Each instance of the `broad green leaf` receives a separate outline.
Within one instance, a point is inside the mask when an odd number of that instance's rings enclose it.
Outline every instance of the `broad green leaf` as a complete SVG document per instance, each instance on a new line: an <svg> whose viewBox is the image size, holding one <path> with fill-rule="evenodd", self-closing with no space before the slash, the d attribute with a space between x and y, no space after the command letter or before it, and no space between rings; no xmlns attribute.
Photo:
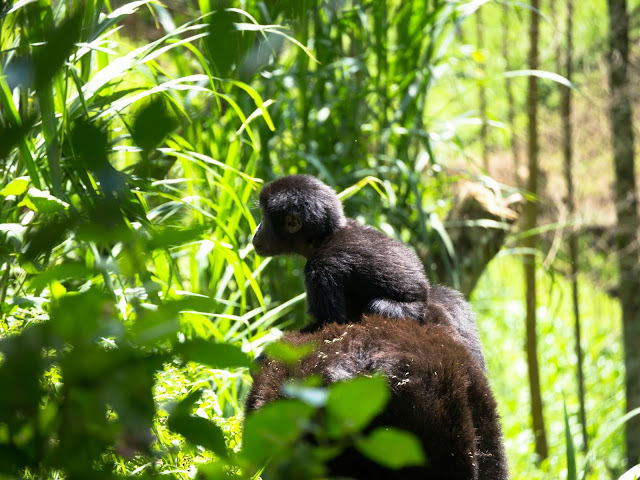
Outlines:
<svg viewBox="0 0 640 480"><path fill-rule="evenodd" d="M112 337L121 327L121 323L115 318L116 312L112 299L107 294L94 289L85 292L68 294L59 299L52 313L51 325L55 333L59 335L63 342L78 346L91 344L101 337Z"/></svg>
<svg viewBox="0 0 640 480"><path fill-rule="evenodd" d="M29 182L29 177L18 177L13 180L8 184L0 191L0 195L5 196L13 195L18 196L23 194L27 190Z"/></svg>
<svg viewBox="0 0 640 480"><path fill-rule="evenodd" d="M173 415L169 417L168 426L171 430L181 435L190 443L194 445L199 445L210 450L219 456L224 457L228 456L226 444L222 430L214 423L204 418L193 416Z"/></svg>
<svg viewBox="0 0 640 480"><path fill-rule="evenodd" d="M183 311L210 312L215 308L216 304L211 298L203 295L190 294L186 294L178 298L170 300L166 302L161 306L161 310L164 310L172 314L176 314Z"/></svg>
<svg viewBox="0 0 640 480"><path fill-rule="evenodd" d="M154 402L153 393L157 371L162 369L162 364L169 359L162 354L143 354L123 343L118 349L103 350L106 356L112 358L113 366L104 376L96 375L97 379L102 381L104 399L117 413L119 422L123 425L134 426L141 434L141 445L133 448L142 450L153 440L143 433L151 430L156 409Z"/></svg>
<svg viewBox="0 0 640 480"><path fill-rule="evenodd" d="M109 139L106 130L98 125L82 118L75 121L71 136L71 140L75 154L74 159L79 169L95 172L110 166L107 158L108 144Z"/></svg>
<svg viewBox="0 0 640 480"><path fill-rule="evenodd" d="M20 334L0 339L0 353L2 357L0 364L0 385L11 385L10 390L5 390L6 394L0 395L0 424L6 424L8 420L26 415L28 419L34 417L39 407L42 386L39 379L44 367L42 352L48 346L45 333L46 327L41 324Z"/></svg>
<svg viewBox="0 0 640 480"><path fill-rule="evenodd" d="M180 330L180 323L177 314L169 312L161 308L155 311L141 309L138 319L130 329L131 334L137 344L151 344L162 341L175 339L177 334Z"/></svg>
<svg viewBox="0 0 640 480"><path fill-rule="evenodd" d="M166 136L176 128L177 124L176 120L168 104L163 98L157 97L152 100L138 110L132 128L132 136L137 145L144 150L148 151L160 145Z"/></svg>
<svg viewBox="0 0 640 480"><path fill-rule="evenodd" d="M303 402L316 408L325 407L328 397L328 389L323 387L306 385L299 382L288 382L283 387L283 391L287 397L300 399Z"/></svg>
<svg viewBox="0 0 640 480"><path fill-rule="evenodd" d="M219 77L230 77L233 64L238 65L241 59L242 49L242 35L233 22L239 20L239 16L235 12L222 8L218 8L209 18L208 36L205 41L209 55ZM225 2L216 2L218 7L221 7Z"/></svg>
<svg viewBox="0 0 640 480"><path fill-rule="evenodd" d="M381 427L374 430L367 437L356 440L356 448L367 457L388 468L397 469L412 466L424 465L426 460L420 443L416 436L409 432L390 427Z"/></svg>
<svg viewBox="0 0 640 480"><path fill-rule="evenodd" d="M14 478L15 471L23 470L28 463L28 458L25 452L4 441L0 446L0 472L7 475L7 478Z"/></svg>
<svg viewBox="0 0 640 480"><path fill-rule="evenodd" d="M191 392L176 405L172 413L172 415L180 417L181 416L189 416L192 410L196 403L201 397L203 393L203 389L198 389Z"/></svg>
<svg viewBox="0 0 640 480"><path fill-rule="evenodd" d="M0 125L0 159L4 159L8 156L15 146L23 144L32 125L31 119L27 119L19 125ZM4 103L2 99L4 92L4 85L0 84L0 106ZM6 120L11 122L9 115L5 115ZM0 75L2 75L2 69L0 69ZM21 152L24 151L21 147Z"/></svg>
<svg viewBox="0 0 640 480"><path fill-rule="evenodd" d="M220 462L215 460L210 463L197 465L197 473L195 478L199 480L246 480L250 477L245 476L241 476L231 472L230 469ZM139 478L136 475L136 480Z"/></svg>
<svg viewBox="0 0 640 480"><path fill-rule="evenodd" d="M20 204L20 206L25 206L39 213L53 213L68 208L69 204L61 200L46 192L32 187L27 191L27 196Z"/></svg>
<svg viewBox="0 0 640 480"><path fill-rule="evenodd" d="M184 360L197 362L213 368L221 369L243 367L249 367L251 362L246 354L239 348L233 345L218 343L213 343L199 338L198 338L176 345L176 353L180 354Z"/></svg>
<svg viewBox="0 0 640 480"><path fill-rule="evenodd" d="M330 436L335 438L359 432L365 427L379 414L383 411L390 397L389 388L384 377L377 375L370 377L359 377L332 385L329 389L329 397L327 403L327 429Z"/></svg>
<svg viewBox="0 0 640 480"><path fill-rule="evenodd" d="M176 405L168 420L168 427L173 431L180 434L189 442L195 445L200 445L214 452L219 456L224 457L228 455L227 448L223 433L219 427L207 419L190 415L191 410L202 394L202 390L195 390L188 395Z"/></svg>
<svg viewBox="0 0 640 480"><path fill-rule="evenodd" d="M37 89L52 81L54 75L62 66L67 60L80 36L81 20L80 14L67 19L59 26L47 35L45 45L34 50L35 82Z"/></svg>
<svg viewBox="0 0 640 480"><path fill-rule="evenodd" d="M273 455L286 452L301 436L305 432L307 424L314 412L314 408L297 400L280 400L271 403L256 411L250 413L247 417L243 434L244 455L252 462L259 464Z"/></svg>
<svg viewBox="0 0 640 480"><path fill-rule="evenodd" d="M84 263L78 262L73 263L64 263L57 265L51 267L44 272L38 275L31 280L29 286L31 290L38 291L42 290L49 282L71 278L84 278L91 275L91 271Z"/></svg>
<svg viewBox="0 0 640 480"><path fill-rule="evenodd" d="M168 229L155 233L148 243L149 250L154 250L160 248L164 248L178 245L183 245L199 238L205 233L207 227L201 226L191 227L193 228Z"/></svg>
<svg viewBox="0 0 640 480"><path fill-rule="evenodd" d="M316 349L316 345L313 343L308 343L298 346L283 342L276 342L269 345L265 348L265 353L271 358L290 364L294 364L311 353Z"/></svg>

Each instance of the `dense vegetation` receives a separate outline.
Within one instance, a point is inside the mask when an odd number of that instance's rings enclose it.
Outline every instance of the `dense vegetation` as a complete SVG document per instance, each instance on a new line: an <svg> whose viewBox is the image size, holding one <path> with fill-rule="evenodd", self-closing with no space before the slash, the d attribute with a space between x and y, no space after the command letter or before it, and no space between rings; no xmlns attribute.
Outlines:
<svg viewBox="0 0 640 480"><path fill-rule="evenodd" d="M510 25L510 68L524 70L527 8L484 1L450 2L442 0L339 2L212 2L160 4L146 0L127 3L26 1L0 2L0 478L107 478L164 474L179 478L252 477L270 458L293 478L318 475L330 450L354 443L376 460L410 465L421 460L411 437L401 432L364 436L359 433L384 405L388 394L376 378L323 390L312 384L292 386L292 400L249 422L241 450L242 400L250 384L250 361L283 330L305 323L301 260L257 258L249 243L258 215L255 203L262 182L286 173L311 172L342 192L346 212L398 238L445 267L427 269L432 280L458 285L458 258L447 234L447 218L459 179L483 183L501 197L513 191L513 166L505 153L523 122L523 95L517 96L515 125L508 126L500 45L503 19ZM573 436L579 432L566 259L551 236L541 239L539 318L544 401L551 451L542 464L533 456L524 354L524 299L516 237L489 266L472 295L488 361L490 379L500 406L513 478L570 478L574 461L591 478L606 478L624 469L623 415L624 383L619 306L602 285L614 284L616 270L585 234L581 246L589 269L581 278L590 451L573 455ZM576 10L577 61L584 69L577 85L595 96L600 78L594 74L605 42L603 2L586 2ZM479 166L478 116L475 93L480 84L488 91L491 163L488 171ZM553 120L558 99L554 82L542 82L540 99L548 125L550 159L554 158ZM470 30L478 7L483 10L486 49L478 49ZM316 449L295 440L309 427L324 432L325 444ZM593 144L582 144L586 176L609 159L586 157ZM309 425L317 406L335 412L324 425ZM553 70L553 43L543 46L544 68ZM274 349L273 354L292 361L304 352ZM604 207L588 213L604 223L611 213ZM578 198L583 202L596 187L583 185ZM557 26L549 18L542 29L551 36ZM549 167L549 190L555 190L555 168ZM564 219L546 229L554 234L566 226ZM266 432L271 436L271 450L259 445ZM307 419L288 429L283 418ZM549 206L546 221L556 222L555 210ZM592 140L605 151L607 137ZM525 87L514 77L515 91Z"/></svg>

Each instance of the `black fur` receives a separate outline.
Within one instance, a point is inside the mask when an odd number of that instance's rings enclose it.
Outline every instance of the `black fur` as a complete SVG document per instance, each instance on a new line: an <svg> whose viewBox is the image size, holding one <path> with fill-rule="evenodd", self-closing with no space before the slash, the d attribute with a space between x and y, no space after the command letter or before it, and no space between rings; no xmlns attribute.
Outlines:
<svg viewBox="0 0 640 480"><path fill-rule="evenodd" d="M282 386L287 380L304 378L312 374L322 376L325 386L357 375L381 372L388 380L393 395L386 409L370 427L390 425L413 432L420 440L428 462L426 466L408 468L397 471L388 470L362 456L354 449L348 449L330 463L329 468L332 477L341 476L357 479L450 480L507 480L508 472L496 404L482 367L459 339L461 335L448 326L433 323L422 326L405 319L391 321L376 316L364 317L360 323L348 325L329 323L312 333L293 332L285 335L283 341L296 345L314 341L318 349L293 368L267 358L256 376L246 404L247 414L278 398L283 398Z"/></svg>
<svg viewBox="0 0 640 480"><path fill-rule="evenodd" d="M409 318L422 324L427 305L429 286L422 264L416 255L406 246L371 227L361 225L353 220L345 218L340 200L331 188L310 175L291 175L279 179L265 186L259 193L263 219L254 236L253 243L258 255L269 256L280 254L297 253L308 258L304 271L309 312L315 321L304 330L311 332L330 320L339 323L358 322L362 314L376 314L390 318Z"/></svg>
<svg viewBox="0 0 640 480"><path fill-rule="evenodd" d="M362 225L353 220L347 220L347 224L325 240L309 258L305 267L305 281L309 311L319 323L334 321L341 323L358 321L362 314L377 314L390 318L409 318L420 323L424 320L429 286L421 263L414 253L403 244L388 237L376 229Z"/></svg>
<svg viewBox="0 0 640 480"><path fill-rule="evenodd" d="M308 309L315 321L302 331L310 332L328 322L349 323L358 322L363 314L373 314L396 319L409 318L421 323L445 324L453 326L478 363L484 368L484 358L473 315L468 304L460 293L445 286L429 286L421 262L409 248L372 227L363 226L352 220L345 218L341 202L331 188L310 175L290 175L267 184L260 192L260 201L263 217L253 240L257 253L264 256L292 253L299 253L307 257L305 275ZM291 233L287 227L292 215L300 219L300 228Z"/></svg>

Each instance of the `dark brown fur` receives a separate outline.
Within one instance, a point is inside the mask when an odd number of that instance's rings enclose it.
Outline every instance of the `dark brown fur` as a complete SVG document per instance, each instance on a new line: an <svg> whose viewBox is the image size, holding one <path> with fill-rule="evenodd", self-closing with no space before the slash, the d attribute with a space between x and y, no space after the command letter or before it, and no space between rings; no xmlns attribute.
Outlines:
<svg viewBox="0 0 640 480"><path fill-rule="evenodd" d="M505 480L509 477L496 404L482 367L461 341L460 334L447 325L432 324L420 325L407 319L389 320L379 317L364 317L360 323L346 325L334 323L326 324L313 333L292 332L285 335L283 340L295 345L313 342L319 346L314 353L305 358L293 369L267 358L254 378L254 384L246 403L247 414L276 399L283 397L282 386L287 380L303 378L313 374L321 376L327 385L362 374L380 372L388 379L392 396L387 408L374 422L374 426L389 425L412 431L419 439L429 461L427 466L396 471L388 470L362 456L354 449L347 450L329 465L332 476L343 476L359 479Z"/></svg>
<svg viewBox="0 0 640 480"><path fill-rule="evenodd" d="M467 348L469 352L482 368L485 369L485 361L479 336L473 313L469 304L460 292L443 285L432 285L430 291L429 300L425 317L425 323L430 324L434 324L453 327L459 339Z"/></svg>

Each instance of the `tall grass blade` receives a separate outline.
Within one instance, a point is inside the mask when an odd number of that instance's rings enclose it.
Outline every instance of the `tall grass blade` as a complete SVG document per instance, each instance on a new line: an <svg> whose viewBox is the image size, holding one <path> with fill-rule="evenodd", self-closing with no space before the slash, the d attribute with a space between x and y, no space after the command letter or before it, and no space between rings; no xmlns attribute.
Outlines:
<svg viewBox="0 0 640 480"><path fill-rule="evenodd" d="M577 473L576 454L575 447L569 424L569 417L566 406L566 402L563 398L564 432L565 430L565 447L567 463L567 480L578 480Z"/></svg>

